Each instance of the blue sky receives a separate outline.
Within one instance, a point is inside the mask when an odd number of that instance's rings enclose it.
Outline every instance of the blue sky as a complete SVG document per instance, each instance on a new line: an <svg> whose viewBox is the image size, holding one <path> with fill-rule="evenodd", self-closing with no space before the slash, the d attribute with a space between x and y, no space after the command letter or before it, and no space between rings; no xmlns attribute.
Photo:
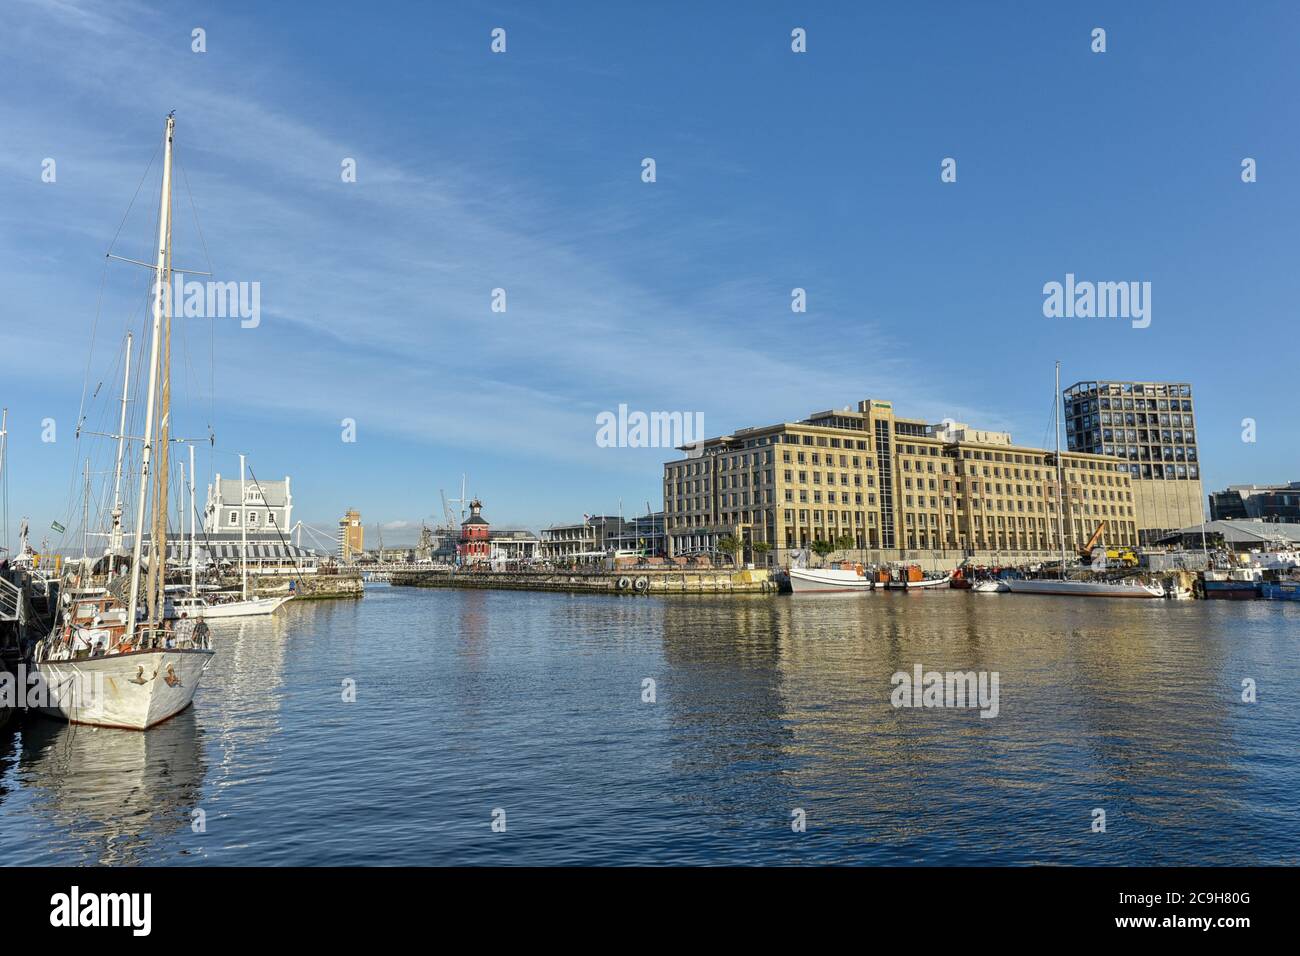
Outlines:
<svg viewBox="0 0 1300 956"><path fill-rule="evenodd" d="M597 448L595 415L618 408L702 412L709 435L875 397L892 399L901 413L1010 430L1023 443L1049 442L1052 360L1064 361L1063 378L1182 379L1195 385L1205 485L1300 479L1294 414L1300 143L1294 108L1300 16L1293 4L1039 4L745 4L743 15L697 4L208 4L15 0L0 34L0 202L4 335L0 348L0 403L10 407L9 516L30 515L37 530L80 511L75 426L89 354L90 392L112 393L120 335L143 318L144 270L102 259L157 145L166 111L177 110L177 149L217 277L262 283L262 324L178 319L176 431L217 434L217 448L200 452L201 472L235 473L243 450L260 478L293 475L298 517L328 528L349 505L393 529L436 515L464 472L494 523L539 526L592 512L660 506L661 450ZM1152 324L1043 317L1043 284L1071 273L1089 280L1152 282ZM116 253L150 259L157 165L123 227ZM176 196L176 264L205 267L184 179ZM790 52L791 28L807 29L808 53ZM790 312L791 288L807 289L808 313ZM1242 157L1257 159L1259 182L1241 183ZM958 160L958 182L940 183L942 158ZM507 53L490 53L492 28L507 29ZM1107 53L1090 52L1090 30L1107 29ZM507 289L507 313L489 310L494 287ZM357 442L340 441L342 418L357 420ZM343 158L357 159L357 183L341 182ZM192 28L206 29L207 53L191 52ZM642 158L656 159L657 183L641 182ZM1258 441L1241 442L1244 417L1257 420ZM58 441L40 441L44 418L57 420ZM57 160L57 182L40 181L44 158Z"/></svg>

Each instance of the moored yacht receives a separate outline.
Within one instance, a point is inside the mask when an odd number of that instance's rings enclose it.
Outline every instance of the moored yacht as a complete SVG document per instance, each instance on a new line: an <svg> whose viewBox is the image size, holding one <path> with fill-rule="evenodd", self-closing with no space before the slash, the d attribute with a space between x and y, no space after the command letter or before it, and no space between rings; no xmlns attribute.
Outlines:
<svg viewBox="0 0 1300 956"><path fill-rule="evenodd" d="M1090 580L1059 578L1011 578L1005 582L1009 591L1016 593L1046 594L1051 595L1125 598L1165 598L1165 589L1158 583L1149 584L1138 580Z"/></svg>
<svg viewBox="0 0 1300 956"><path fill-rule="evenodd" d="M170 372L172 302L169 292L171 272L171 181L173 157L174 115L166 119L152 304L151 339L139 463L139 482L129 574L115 578L104 592L95 595L90 588L64 606L50 634L35 644L30 662L45 684L47 698L38 710L74 722L144 731L188 707L214 654L209 645L207 627L202 621L168 618L165 581L171 431ZM150 539L156 543L144 577L145 515L150 517Z"/></svg>

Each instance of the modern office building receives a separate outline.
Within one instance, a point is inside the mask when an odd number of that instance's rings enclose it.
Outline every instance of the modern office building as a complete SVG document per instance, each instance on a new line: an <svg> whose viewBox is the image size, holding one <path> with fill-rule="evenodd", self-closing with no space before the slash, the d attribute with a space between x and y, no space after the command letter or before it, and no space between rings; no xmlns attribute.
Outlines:
<svg viewBox="0 0 1300 956"><path fill-rule="evenodd" d="M1233 485L1224 490L1211 493L1209 498L1211 520L1242 519L1282 522L1300 522L1300 481L1285 484L1263 485Z"/></svg>
<svg viewBox="0 0 1300 956"><path fill-rule="evenodd" d="M954 421L938 425L896 416L891 401L866 400L851 408L819 412L804 420L743 429L705 441L688 451L693 456L664 465L665 532L671 557L714 552L721 536L738 536L749 545L763 541L772 548L769 560L784 564L789 549L803 549L815 541L846 541L867 560L890 560L972 553L1034 555L1047 559L1060 553L1056 453L1013 443L1008 433L975 430ZM1137 536L1131 478L1126 463L1113 456L1071 451L1063 454L1066 549L1074 552L1105 521L1103 540L1110 545L1136 545Z"/></svg>
<svg viewBox="0 0 1300 956"><path fill-rule="evenodd" d="M1118 457L1125 461L1131 478L1140 543L1148 544L1179 528L1199 523L1205 518L1192 391L1189 383L1113 381L1082 381L1068 387L1063 394L1066 441L1070 450Z"/></svg>

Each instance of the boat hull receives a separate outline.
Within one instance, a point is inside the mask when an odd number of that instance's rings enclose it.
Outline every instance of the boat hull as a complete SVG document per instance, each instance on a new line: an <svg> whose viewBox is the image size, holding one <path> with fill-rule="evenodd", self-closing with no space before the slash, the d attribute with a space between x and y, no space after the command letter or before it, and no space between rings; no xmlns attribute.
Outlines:
<svg viewBox="0 0 1300 956"><path fill-rule="evenodd" d="M1144 599L1157 599L1166 596L1163 588L1139 583L1121 582L1104 582L1046 579L1010 579L1006 582L1011 593L1024 593L1048 595Z"/></svg>
<svg viewBox="0 0 1300 956"><path fill-rule="evenodd" d="M792 569L789 573L791 589L795 593L863 592L873 590L874 581L851 570L837 569Z"/></svg>
<svg viewBox="0 0 1300 956"><path fill-rule="evenodd" d="M1203 581L1204 591L1206 599L1233 600L1252 600L1260 597L1260 586L1258 582L1228 580L1226 581Z"/></svg>
<svg viewBox="0 0 1300 956"><path fill-rule="evenodd" d="M1300 583L1286 582L1264 582L1261 586L1262 597L1269 600L1281 600L1300 601Z"/></svg>
<svg viewBox="0 0 1300 956"><path fill-rule="evenodd" d="M891 580L885 585L890 590L914 590L950 587L951 576L942 578L926 579L918 581L903 581Z"/></svg>
<svg viewBox="0 0 1300 956"><path fill-rule="evenodd" d="M178 617L201 617L206 620L224 618L269 615L293 598L291 596L263 598L197 607L177 606Z"/></svg>
<svg viewBox="0 0 1300 956"><path fill-rule="evenodd" d="M1010 591L1009 585L1004 581L999 580L997 581L983 581L975 583L971 590L976 593L987 594L1005 593Z"/></svg>
<svg viewBox="0 0 1300 956"><path fill-rule="evenodd" d="M167 649L139 651L75 660L45 660L35 665L49 688L50 706L38 708L42 713L74 723L134 730L146 730L174 716L190 705L203 674L215 653L210 650Z"/></svg>

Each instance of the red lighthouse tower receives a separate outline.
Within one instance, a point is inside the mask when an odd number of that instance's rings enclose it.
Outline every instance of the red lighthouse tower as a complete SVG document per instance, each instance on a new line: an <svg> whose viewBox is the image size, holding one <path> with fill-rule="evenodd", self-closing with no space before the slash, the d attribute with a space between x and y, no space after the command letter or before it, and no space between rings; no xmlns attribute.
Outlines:
<svg viewBox="0 0 1300 956"><path fill-rule="evenodd" d="M470 502L471 515L462 522L458 553L459 563L463 566L490 561L489 523L481 515L482 502L476 498Z"/></svg>

